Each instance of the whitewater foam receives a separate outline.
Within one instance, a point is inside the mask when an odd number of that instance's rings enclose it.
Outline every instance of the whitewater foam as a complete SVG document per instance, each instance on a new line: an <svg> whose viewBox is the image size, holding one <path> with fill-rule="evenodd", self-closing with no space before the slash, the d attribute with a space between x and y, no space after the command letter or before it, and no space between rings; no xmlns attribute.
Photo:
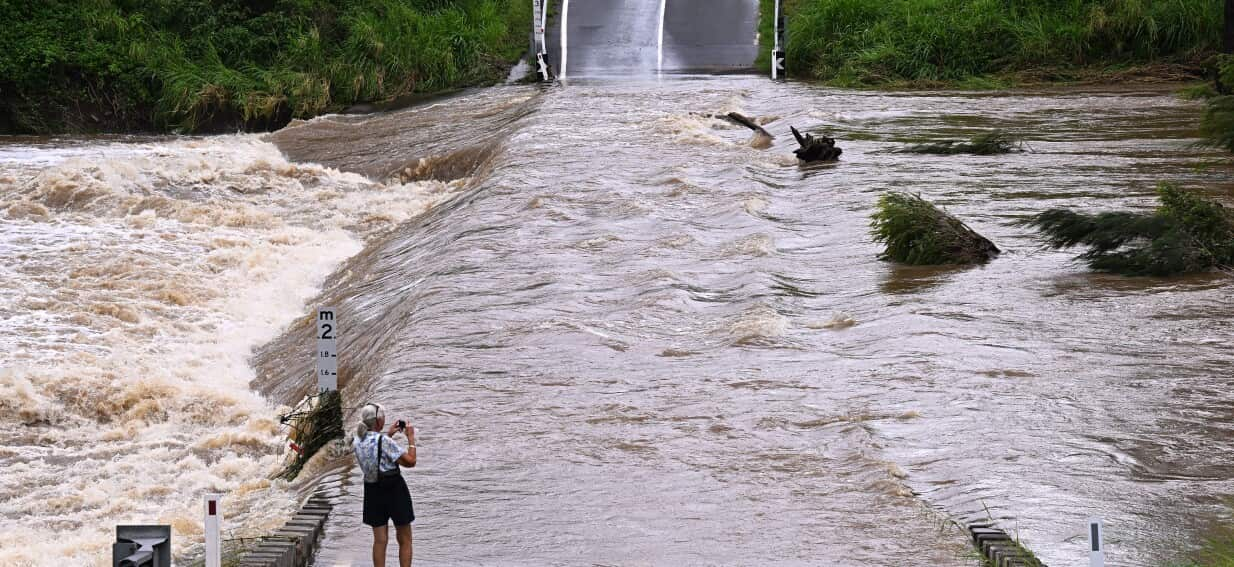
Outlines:
<svg viewBox="0 0 1234 567"><path fill-rule="evenodd" d="M200 498L204 492L222 492L230 536L256 535L275 527L293 508L290 485L269 479L283 463L283 432L273 418L280 410L248 388L254 374L248 360L254 348L272 339L301 314L328 274L375 236L457 194L468 180L380 183L329 168L287 162L276 147L254 136L226 136L148 144L105 144L52 154L10 148L0 151L0 260L0 309L6 313L5 330L13 339L0 369L0 558L0 565L107 565L116 523L169 523L175 531L175 553L182 558L200 547Z"/></svg>

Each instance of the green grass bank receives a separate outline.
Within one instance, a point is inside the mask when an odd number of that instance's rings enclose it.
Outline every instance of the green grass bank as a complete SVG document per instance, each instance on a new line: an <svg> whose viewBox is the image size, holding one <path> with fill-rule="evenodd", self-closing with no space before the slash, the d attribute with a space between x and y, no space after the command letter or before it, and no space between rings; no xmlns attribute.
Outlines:
<svg viewBox="0 0 1234 567"><path fill-rule="evenodd" d="M787 65L790 76L824 81L837 86L934 86L985 87L1040 82L1127 78L1135 74L1182 79L1198 70L1202 62L1219 49L1224 7L1221 0L880 0L784 0L787 17ZM770 50L774 1L762 0L764 51Z"/></svg>
<svg viewBox="0 0 1234 567"><path fill-rule="evenodd" d="M306 118L355 104L499 81L527 46L532 3L521 0L43 0L0 0L0 133L45 133L107 131L174 131L189 132L275 128L294 118Z"/></svg>

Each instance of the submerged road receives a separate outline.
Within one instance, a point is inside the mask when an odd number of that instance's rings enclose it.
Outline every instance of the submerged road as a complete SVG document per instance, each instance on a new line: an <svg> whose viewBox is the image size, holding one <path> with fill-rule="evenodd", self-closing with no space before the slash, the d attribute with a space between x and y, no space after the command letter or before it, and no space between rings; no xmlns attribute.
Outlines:
<svg viewBox="0 0 1234 567"><path fill-rule="evenodd" d="M1152 211L1156 184L1165 180L1233 200L1224 153L1192 146L1201 106L1159 90L961 93L843 91L751 77L679 76L574 81L563 88L511 87L483 90L390 114L317 120L267 137L294 160L384 178L409 168L420 181L387 189L389 195L459 193L428 213L370 239L309 305L335 305L348 323L339 383L348 404L377 399L418 428L419 465L405 474L415 501L416 565L823 565L841 567L974 567L966 537L947 522L991 519L1019 537L1051 567L1083 565L1087 517L1104 518L1110 567L1157 567L1172 560L1227 511L1224 498L1234 492L1234 412L1228 378L1234 359L1234 280L1216 273L1165 279L1094 275L1068 251L1045 250L1020 220L1046 208ZM946 207L1006 252L986 266L917 268L881 262L868 222L880 195L898 188ZM336 503L316 565L366 565L372 538L360 523L361 483L352 459L317 466ZM312 327L301 324L260 351L255 386L275 400L298 400L311 373ZM923 159L899 150L914 142L966 139L998 127L1026 140L1033 152ZM824 167L798 167L789 126L841 139L843 160ZM745 128L699 114L735 110L764 124L776 139L764 150Z"/></svg>
<svg viewBox="0 0 1234 567"><path fill-rule="evenodd" d="M546 39L551 65L560 77L647 73L658 71L736 71L752 69L758 53L758 1L752 0L547 0L551 14Z"/></svg>

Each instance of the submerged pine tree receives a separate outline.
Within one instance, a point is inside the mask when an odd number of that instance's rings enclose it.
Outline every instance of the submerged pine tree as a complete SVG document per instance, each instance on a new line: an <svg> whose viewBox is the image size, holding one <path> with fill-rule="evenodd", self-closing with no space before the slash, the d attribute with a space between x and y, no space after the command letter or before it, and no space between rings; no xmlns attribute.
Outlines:
<svg viewBox="0 0 1234 567"><path fill-rule="evenodd" d="M1234 95L1230 94L1234 86L1234 55L1220 55L1217 60L1217 69L1216 92L1221 95L1209 98L1206 111L1201 124L1201 134L1206 144L1211 146L1223 148L1234 153Z"/></svg>
<svg viewBox="0 0 1234 567"><path fill-rule="evenodd" d="M908 153L937 154L944 155L964 154L981 155L997 155L1015 152L1023 150L1023 143L1004 131L996 130L977 135L967 142L945 141L913 145L901 151Z"/></svg>
<svg viewBox="0 0 1234 567"><path fill-rule="evenodd" d="M886 243L886 250L879 258L914 265L968 264L985 263L1000 252L992 242L974 231L957 218L934 206L917 195L900 192L892 192L879 197L877 209L871 216L871 227L874 241Z"/></svg>
<svg viewBox="0 0 1234 567"><path fill-rule="evenodd" d="M1089 250L1078 257L1095 270L1133 276L1163 276L1234 267L1234 215L1220 204L1169 184L1161 184L1157 191L1161 205L1152 213L1114 212L1087 214L1060 209L1051 209L1032 217L1026 224L1037 227L1044 235L1048 245L1054 248L1067 248L1079 245L1087 246Z"/></svg>
<svg viewBox="0 0 1234 567"><path fill-rule="evenodd" d="M1201 126L1201 135L1209 145L1223 148L1229 151L1234 151L1234 95L1216 96L1209 100Z"/></svg>

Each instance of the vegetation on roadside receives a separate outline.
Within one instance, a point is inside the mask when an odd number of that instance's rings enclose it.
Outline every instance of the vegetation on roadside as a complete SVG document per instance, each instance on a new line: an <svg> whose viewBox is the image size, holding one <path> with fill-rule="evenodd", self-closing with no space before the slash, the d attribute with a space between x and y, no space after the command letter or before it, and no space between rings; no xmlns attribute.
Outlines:
<svg viewBox="0 0 1234 567"><path fill-rule="evenodd" d="M1221 0L1026 0L1019 2L996 0L784 0L788 18L787 65L791 76L815 78L843 86L902 84L956 84L974 87L1006 84L999 77L1036 81L1073 80L1100 70L1150 64L1185 63L1184 68L1193 67L1219 47L1224 12ZM772 38L773 1L763 0L762 38ZM1153 73L1178 74L1178 67L1159 66ZM770 39L763 41L765 51L770 49Z"/></svg>
<svg viewBox="0 0 1234 567"><path fill-rule="evenodd" d="M999 130L995 130L974 136L969 142L963 142L945 141L913 145L901 151L908 153L935 154L942 155L968 154L985 156L1010 153L1022 150L1022 143L1007 133Z"/></svg>
<svg viewBox="0 0 1234 567"><path fill-rule="evenodd" d="M1165 567L1234 567L1234 529L1229 526L1220 526L1211 530L1206 536L1200 549L1190 553L1187 559L1168 563Z"/></svg>
<svg viewBox="0 0 1234 567"><path fill-rule="evenodd" d="M1089 249L1078 257L1095 270L1133 276L1164 276L1234 267L1234 215L1220 204L1170 184L1161 184L1157 190L1161 205L1152 213L1112 212L1090 214L1052 208L1026 221L1041 230L1049 246L1056 248L1085 246Z"/></svg>
<svg viewBox="0 0 1234 567"><path fill-rule="evenodd" d="M276 127L293 118L305 118L353 104L499 80L526 46L531 3L517 0L54 0L40 2L0 1L0 133L149 129L186 131Z"/></svg>
<svg viewBox="0 0 1234 567"><path fill-rule="evenodd" d="M974 231L957 218L934 206L917 195L900 192L891 192L881 196L877 203L876 210L871 216L871 229L874 240L886 244L886 249L879 258L912 265L972 264L987 262L1000 252L992 242Z"/></svg>
<svg viewBox="0 0 1234 567"><path fill-rule="evenodd" d="M1182 93L1185 98L1208 99L1207 107L1201 123L1201 135L1208 145L1223 148L1234 153L1234 93L1234 55L1221 55L1216 58L1216 79L1213 85L1204 85Z"/></svg>

